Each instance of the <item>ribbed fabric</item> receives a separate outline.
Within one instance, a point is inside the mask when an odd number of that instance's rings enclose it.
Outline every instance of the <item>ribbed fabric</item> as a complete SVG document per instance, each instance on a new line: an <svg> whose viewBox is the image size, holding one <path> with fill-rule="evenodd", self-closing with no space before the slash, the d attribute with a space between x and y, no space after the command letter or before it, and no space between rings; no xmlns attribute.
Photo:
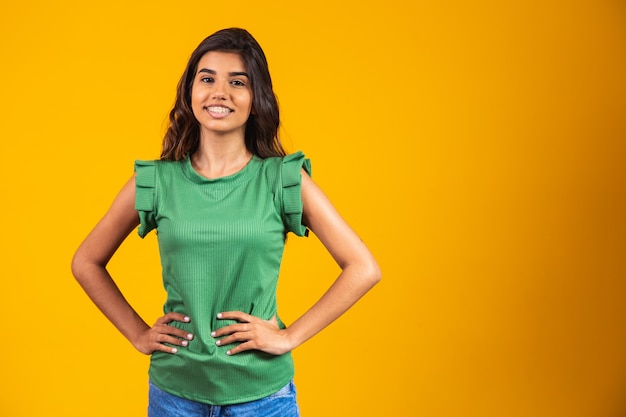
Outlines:
<svg viewBox="0 0 626 417"><path fill-rule="evenodd" d="M213 405L226 405L256 400L276 392L293 378L293 362L290 354L276 356L257 351L249 351L230 356L225 352L234 345L216 347L211 331L235 322L228 320L218 320L216 316L219 312L239 310L266 320L277 314L276 287L286 234L290 231L302 237L309 232L302 223L301 172L302 167L310 174L310 163L300 151L282 158L253 158L242 170L230 176L210 180L198 174L193 168L189 159L181 161L136 161L136 207L140 217L139 235L143 237L153 229L157 230L162 267L162 276L167 295L164 312L176 311L191 317L191 323L170 323L194 334L194 339L175 354L156 352L152 355L149 373L152 382L163 390L182 397Z"/></svg>

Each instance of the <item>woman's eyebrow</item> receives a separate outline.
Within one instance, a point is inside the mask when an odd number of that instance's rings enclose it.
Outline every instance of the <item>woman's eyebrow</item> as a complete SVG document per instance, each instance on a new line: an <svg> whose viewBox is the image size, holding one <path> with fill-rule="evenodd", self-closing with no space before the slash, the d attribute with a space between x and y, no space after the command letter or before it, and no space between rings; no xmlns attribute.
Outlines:
<svg viewBox="0 0 626 417"><path fill-rule="evenodd" d="M244 76L248 78L250 78L249 77L248 73L241 71L237 71L233 72L229 72L228 75L231 76ZM216 75L218 73L214 70L205 68L203 68L198 71L198 73L207 73L212 75Z"/></svg>

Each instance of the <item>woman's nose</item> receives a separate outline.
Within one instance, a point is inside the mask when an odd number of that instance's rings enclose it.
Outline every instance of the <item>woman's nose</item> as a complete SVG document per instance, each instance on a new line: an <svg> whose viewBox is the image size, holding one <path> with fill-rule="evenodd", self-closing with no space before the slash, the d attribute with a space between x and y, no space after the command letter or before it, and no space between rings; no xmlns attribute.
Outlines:
<svg viewBox="0 0 626 417"><path fill-rule="evenodd" d="M225 86L221 83L214 83L214 88L211 94L212 98L217 98L222 99L226 98L227 94Z"/></svg>

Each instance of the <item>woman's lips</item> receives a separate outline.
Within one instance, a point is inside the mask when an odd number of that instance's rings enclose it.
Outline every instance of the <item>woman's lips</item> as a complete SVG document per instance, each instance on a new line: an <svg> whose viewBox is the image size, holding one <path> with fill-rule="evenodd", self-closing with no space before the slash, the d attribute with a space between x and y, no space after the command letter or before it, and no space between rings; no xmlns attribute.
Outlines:
<svg viewBox="0 0 626 417"><path fill-rule="evenodd" d="M206 106L205 109L210 115L217 118L221 118L226 116L232 112L233 112L233 110L224 106Z"/></svg>

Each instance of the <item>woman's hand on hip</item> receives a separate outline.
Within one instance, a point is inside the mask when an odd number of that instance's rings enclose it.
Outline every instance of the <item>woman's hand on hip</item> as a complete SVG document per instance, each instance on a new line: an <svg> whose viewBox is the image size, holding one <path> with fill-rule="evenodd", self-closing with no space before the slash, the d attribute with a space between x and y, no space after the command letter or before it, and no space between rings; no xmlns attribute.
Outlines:
<svg viewBox="0 0 626 417"><path fill-rule="evenodd" d="M224 346L233 343L240 342L237 346L232 348L226 352L229 356L248 350L258 350L275 355L281 355L288 352L292 349L287 330L279 328L276 316L274 316L269 320L264 320L254 316L238 311L218 313L218 319L227 319L239 321L238 322L221 328L211 333L214 338L224 337L215 343L219 346Z"/></svg>
<svg viewBox="0 0 626 417"><path fill-rule="evenodd" d="M171 322L176 321L188 323L190 318L180 313L170 312L157 319L154 325L142 332L133 344L137 350L145 354L151 354L156 351L160 351L175 354L178 350L177 346L185 347L188 346L189 341L193 339L193 335L186 331L170 325ZM175 346L169 346L164 343L166 343Z"/></svg>

